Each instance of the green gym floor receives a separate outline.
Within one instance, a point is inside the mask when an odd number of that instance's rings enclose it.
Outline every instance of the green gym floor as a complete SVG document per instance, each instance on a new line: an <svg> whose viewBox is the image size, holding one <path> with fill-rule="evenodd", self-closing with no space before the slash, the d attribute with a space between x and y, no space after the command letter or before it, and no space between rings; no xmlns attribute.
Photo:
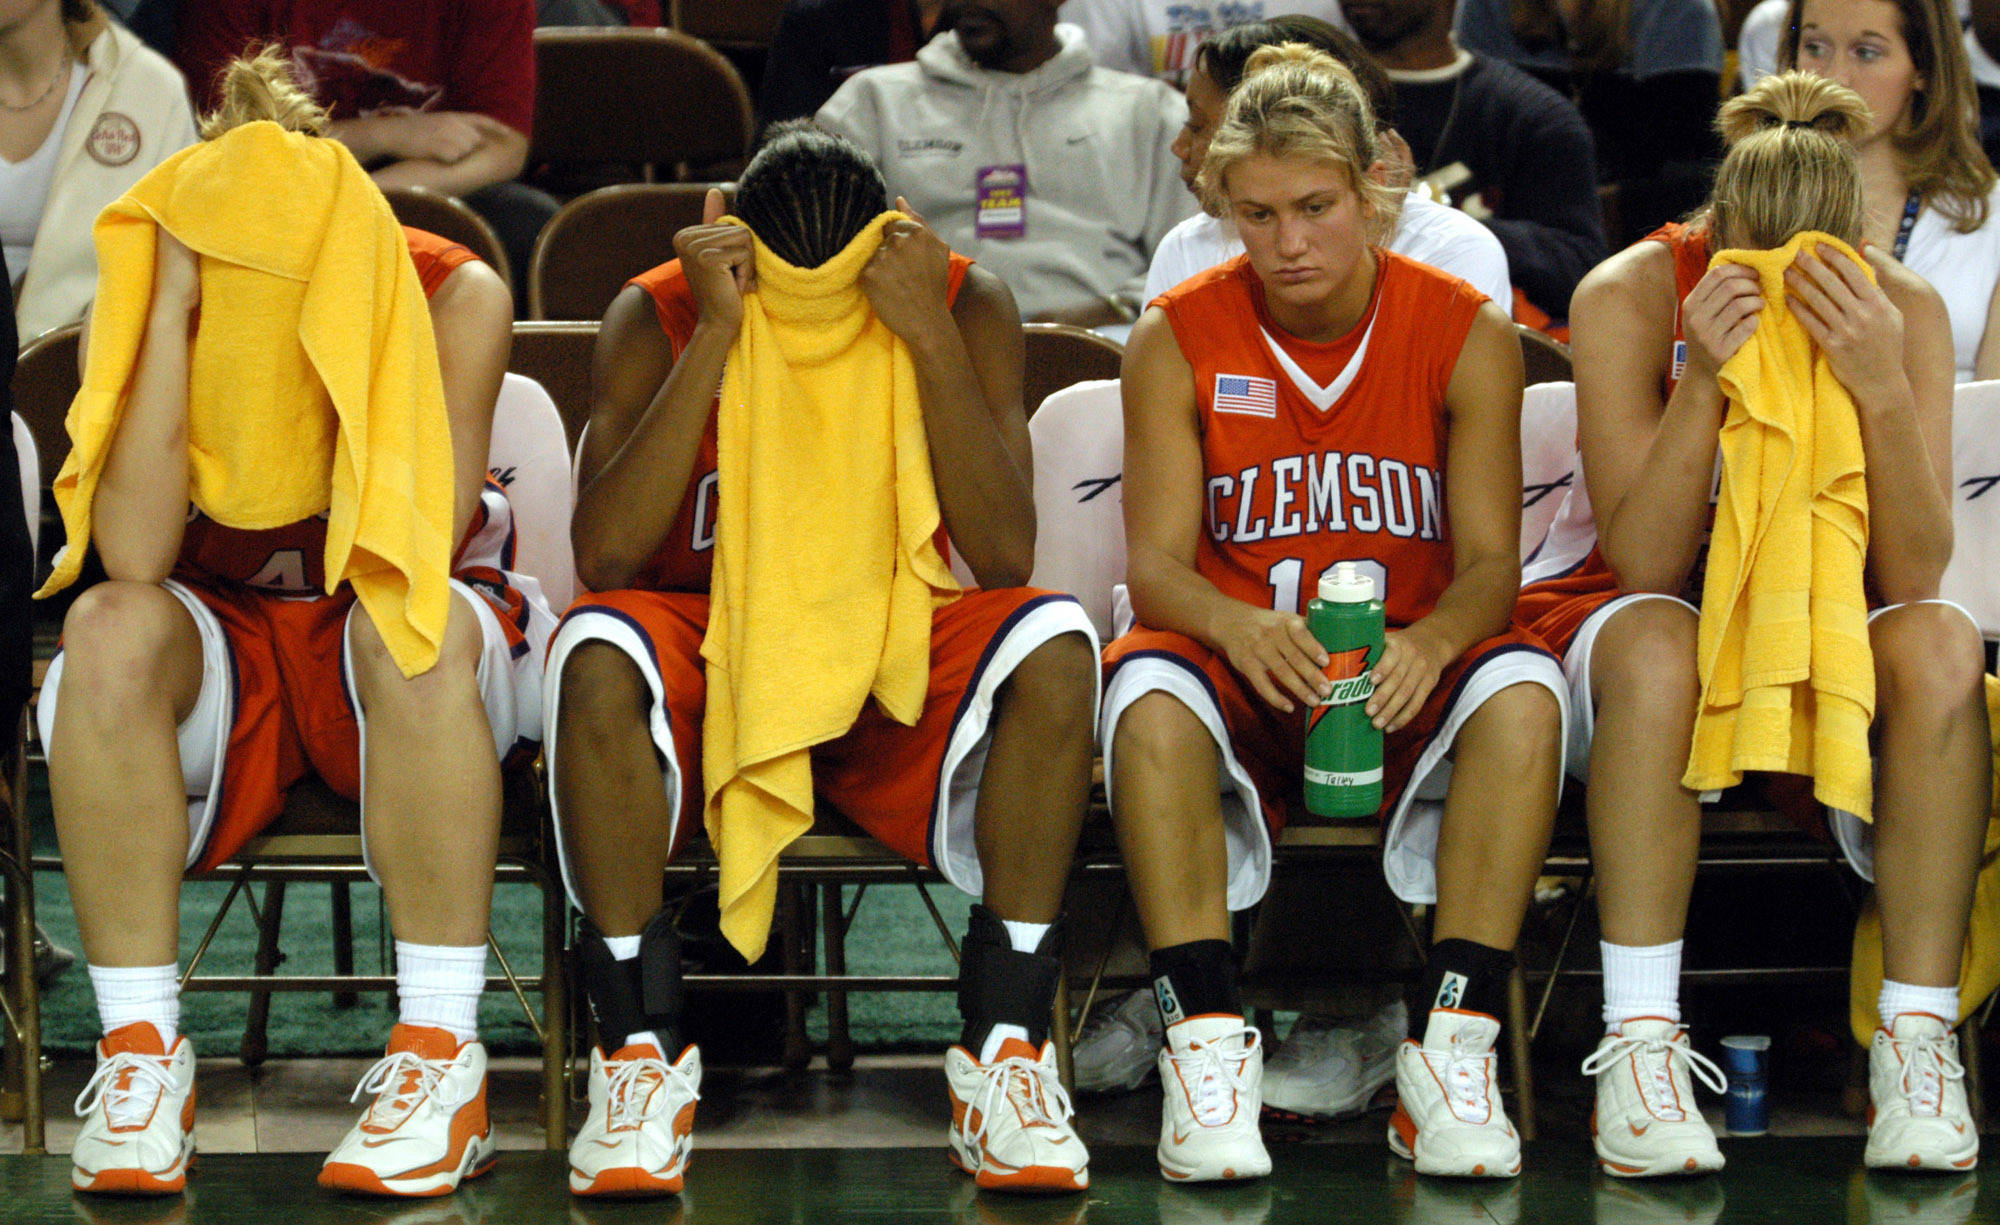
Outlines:
<svg viewBox="0 0 2000 1225"><path fill-rule="evenodd" d="M1730 1168L1713 1178L1625 1184L1597 1173L1583 1145L1545 1142L1529 1146L1525 1175L1508 1183L1456 1183L1419 1178L1378 1145L1278 1147L1272 1178L1238 1186L1167 1186L1157 1175L1149 1147L1100 1147L1093 1155L1093 1187L1085 1194L1031 1199L980 1193L934 1148L721 1149L696 1152L685 1193L676 1199L596 1204L569 1196L561 1153L506 1153L493 1173L438 1201L385 1202L338 1198L316 1187L317 1154L221 1155L200 1161L184 1198L153 1202L73 1196L64 1159L0 1158L0 1220L23 1223L340 1222L346 1225L500 1225L513 1222L624 1223L836 1222L1061 1225L1283 1225L1287 1224L1448 1225L1591 1222L1601 1225L1709 1225L1716 1222L1790 1222L1829 1225L1896 1222L1951 1223L2000 1220L2000 1175L1927 1178L1860 1171L1857 1144L1848 1139L1787 1139L1726 1143Z"/></svg>

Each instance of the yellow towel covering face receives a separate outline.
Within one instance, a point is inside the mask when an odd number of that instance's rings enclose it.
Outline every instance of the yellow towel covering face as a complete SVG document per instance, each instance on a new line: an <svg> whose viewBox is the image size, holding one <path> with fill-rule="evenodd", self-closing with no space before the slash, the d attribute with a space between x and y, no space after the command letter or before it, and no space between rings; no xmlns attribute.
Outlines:
<svg viewBox="0 0 2000 1225"><path fill-rule="evenodd" d="M42 595L75 581L90 537L93 500L128 394L151 303L156 229L163 227L200 256L201 309L190 352L188 463L191 502L219 524L251 530L278 527L327 512L327 589L350 582L405 675L417 675L435 664L449 606L453 478L450 434L427 305L397 222L381 194L342 144L257 121L167 159L100 214L95 226L100 272L84 381L67 419L73 448L53 488L69 540Z"/></svg>
<svg viewBox="0 0 2000 1225"><path fill-rule="evenodd" d="M903 215L891 212L874 219L841 253L816 269L794 268L754 238L757 286L745 299L743 323L727 358L718 411L718 508L709 620L702 650L707 679L704 737L705 824L718 856L722 932L751 961L765 948L776 895L776 861L784 846L811 827L815 803L809 749L846 734L870 698L899 723L915 724L928 691L931 615L960 590L933 539L941 522L912 360L906 347L875 315L858 281L887 224Z"/></svg>
<svg viewBox="0 0 2000 1225"><path fill-rule="evenodd" d="M1736 784L1747 769L1812 776L1818 800L1868 818L1873 811L1869 731L1875 696L1864 577L1868 540L1868 511L1860 425L1854 403L1787 304L1783 276L1801 250L1819 244L1873 272L1845 243L1822 233L1804 233L1774 251L1720 251L1710 264L1739 263L1757 270L1765 299L1756 330L1719 372L1728 408L1720 436L1723 476L1707 567L1697 639L1701 697L1684 785L1698 793Z"/></svg>

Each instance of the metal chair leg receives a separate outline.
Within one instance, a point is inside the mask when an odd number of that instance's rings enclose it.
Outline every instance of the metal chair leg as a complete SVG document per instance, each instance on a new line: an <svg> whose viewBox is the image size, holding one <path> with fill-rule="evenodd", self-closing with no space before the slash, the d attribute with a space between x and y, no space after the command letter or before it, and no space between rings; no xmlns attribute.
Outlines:
<svg viewBox="0 0 2000 1225"><path fill-rule="evenodd" d="M347 881L331 882L330 919L334 972L338 976L346 977L354 974L353 920L351 890ZM358 994L350 990L338 990L332 993L332 1004L337 1009L351 1009L358 1004Z"/></svg>
<svg viewBox="0 0 2000 1225"><path fill-rule="evenodd" d="M545 1147L554 1152L568 1149L567 1126L571 1035L570 1028L571 1006L566 957L567 899L559 873L546 863L539 883L543 904L543 961L542 968L544 1107Z"/></svg>
<svg viewBox="0 0 2000 1225"><path fill-rule="evenodd" d="M844 977L847 972L845 953L846 926L843 913L843 889L839 883L824 883L818 886L821 904L822 941L826 974L831 977ZM845 1073L852 1072L855 1056L850 1027L848 992L844 988L829 987L826 993L828 1024L827 1065L832 1072Z"/></svg>
<svg viewBox="0 0 2000 1225"><path fill-rule="evenodd" d="M1050 1040L1055 1049L1059 1079L1065 1090L1074 1091L1075 1078L1068 978L1066 974L1058 976L1051 1025Z"/></svg>
<svg viewBox="0 0 2000 1225"><path fill-rule="evenodd" d="M1975 1010L1962 1023L1960 1043L1962 1064L1965 1070L1969 1105L1976 1129L1984 1132L1987 1115L1984 1110L1982 1041L1983 1027L1980 1010Z"/></svg>
<svg viewBox="0 0 2000 1225"><path fill-rule="evenodd" d="M12 812L13 846L0 847L0 868L5 874L5 894L0 899L0 922L4 922L7 942L7 986L0 998L7 1015L4 1069L0 1069L0 1111L20 1118L23 1126L23 1153L37 1156L46 1152L41 1056L40 999L34 964L35 930L32 875L26 850L29 838L23 813L17 805Z"/></svg>
<svg viewBox="0 0 2000 1225"><path fill-rule="evenodd" d="M279 934L285 897L286 882L272 879L266 886L259 924L259 938L253 973L259 977L271 976L283 958L279 945ZM268 1022L272 992L266 990L251 992L245 1031L239 1056L245 1066L255 1068L263 1062L268 1050Z"/></svg>
<svg viewBox="0 0 2000 1225"><path fill-rule="evenodd" d="M810 933L806 930L809 907L804 895L807 885L780 879L775 934L780 941L782 969L785 974L805 974L810 972L812 949ZM783 1066L790 1071L803 1071L811 1061L811 1049L806 1026L810 992L789 988L785 993L786 1025L783 1049Z"/></svg>
<svg viewBox="0 0 2000 1225"><path fill-rule="evenodd" d="M1513 1078L1516 1095L1514 1122L1523 1141L1533 1141L1536 1136L1536 1115L1530 1056L1529 1014L1527 1004L1527 993L1524 975L1517 965L1509 977L1507 995L1508 1018L1507 1022Z"/></svg>

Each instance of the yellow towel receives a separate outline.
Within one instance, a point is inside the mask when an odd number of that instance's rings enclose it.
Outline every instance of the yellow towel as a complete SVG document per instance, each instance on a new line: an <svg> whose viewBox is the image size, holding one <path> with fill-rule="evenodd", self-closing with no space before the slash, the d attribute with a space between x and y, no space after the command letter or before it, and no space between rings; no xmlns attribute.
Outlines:
<svg viewBox="0 0 2000 1225"><path fill-rule="evenodd" d="M745 298L743 325L726 361L718 420L718 512L708 628L702 649L707 678L704 742L705 824L719 859L721 932L752 961L764 950L776 896L776 860L783 847L810 827L815 803L808 750L847 732L871 694L889 716L909 726L921 715L928 687L931 613L960 590L933 541L940 519L912 362L907 349L873 313L857 279L895 213L884 213L831 260L815 269L796 269L756 242L757 289Z"/></svg>
<svg viewBox="0 0 2000 1225"><path fill-rule="evenodd" d="M1819 243L1860 262L1847 245L1825 234L1806 232L1775 251L1720 251L1710 265L1735 261L1759 272L1765 301L1756 331L1723 367L1719 381L1729 404L1720 437L1723 479L1707 566L1698 637L1698 664L1702 693L1684 785L1698 793L1736 784L1746 769L1811 775L1818 800L1868 818L1873 810L1869 731L1875 697L1864 585L1868 516L1859 421L1853 403L1786 304L1783 277L1801 248Z"/></svg>
<svg viewBox="0 0 2000 1225"><path fill-rule="evenodd" d="M1984 681L1995 760L1993 810L1986 833L1980 870L1977 875L1959 976L1959 1016L1947 1020L1961 1021L2000 987L2000 680L1989 674ZM1850 1023L1857 1040L1866 1046L1879 1024L1877 1004L1884 976L1882 938L1877 895L1871 890L1863 904L1853 939L1850 981Z"/></svg>
<svg viewBox="0 0 2000 1225"><path fill-rule="evenodd" d="M257 121L165 160L101 213L95 226L100 272L85 374L66 421L74 446L53 488L70 540L41 596L61 589L76 579L91 533L92 503L126 399L152 300L156 227L163 227L200 256L201 308L190 357L189 474L192 504L220 524L264 530L328 512L325 568L328 590L349 581L406 676L435 664L448 612L453 490L451 442L428 308L398 225L386 201L343 145Z"/></svg>

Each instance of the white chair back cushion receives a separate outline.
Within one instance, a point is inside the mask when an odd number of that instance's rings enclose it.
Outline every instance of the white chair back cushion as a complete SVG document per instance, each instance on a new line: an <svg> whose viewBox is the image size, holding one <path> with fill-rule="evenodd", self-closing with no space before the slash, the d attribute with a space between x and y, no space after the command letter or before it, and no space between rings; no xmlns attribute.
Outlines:
<svg viewBox="0 0 2000 1225"><path fill-rule="evenodd" d="M1974 618L1986 639L2000 639L2000 380L1959 384L1954 398L1953 479L1954 554L1941 583L1941 596L1962 605Z"/></svg>
<svg viewBox="0 0 2000 1225"><path fill-rule="evenodd" d="M1037 519L1036 546L1031 584L1069 593L1080 601L1104 642L1113 637L1112 588L1126 577L1126 547L1122 506L1123 425L1119 381L1095 380L1075 384L1051 394L1030 420Z"/></svg>
<svg viewBox="0 0 2000 1225"><path fill-rule="evenodd" d="M24 419L16 412L12 417L12 431L19 461L21 487L27 524L32 546L38 550L40 523L40 471L38 450L32 433Z"/></svg>
<svg viewBox="0 0 2000 1225"><path fill-rule="evenodd" d="M1573 482L1577 480L1576 411L1574 383L1540 383L1524 389L1521 424L1523 499L1519 556L1524 560L1539 546Z"/></svg>
<svg viewBox="0 0 2000 1225"><path fill-rule="evenodd" d="M506 490L517 534L514 570L537 579L553 611L559 615L575 597L576 581L570 531L573 502L573 480L566 434L557 407L538 382L521 374L507 373L496 404L488 464Z"/></svg>

